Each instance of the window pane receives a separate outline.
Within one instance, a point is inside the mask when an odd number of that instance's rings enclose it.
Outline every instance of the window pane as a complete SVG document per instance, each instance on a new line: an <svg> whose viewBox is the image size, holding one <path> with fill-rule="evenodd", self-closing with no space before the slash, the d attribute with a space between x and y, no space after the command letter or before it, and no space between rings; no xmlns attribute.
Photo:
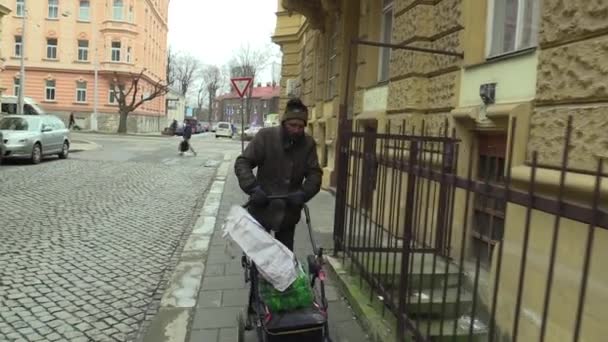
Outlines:
<svg viewBox="0 0 608 342"><path fill-rule="evenodd" d="M22 53L22 37L20 36L15 36L15 47L14 56L20 57Z"/></svg>
<svg viewBox="0 0 608 342"><path fill-rule="evenodd" d="M16 15L19 16L23 16L24 14L24 0L16 0Z"/></svg>
<svg viewBox="0 0 608 342"><path fill-rule="evenodd" d="M389 44L392 40L393 12L391 8L383 14L382 39L382 41ZM391 48L382 48L380 54L381 52L380 63L380 70L379 81L384 81L388 80L389 76L389 69L391 53Z"/></svg>
<svg viewBox="0 0 608 342"><path fill-rule="evenodd" d="M518 11L518 0L494 0L493 23L493 29L490 55L497 55L515 50L516 44L517 23Z"/></svg>
<svg viewBox="0 0 608 342"><path fill-rule="evenodd" d="M539 19L539 1L533 0L522 0L523 10L524 11L522 17L523 21L521 24L521 38L517 48L521 49L537 46L539 25L538 23Z"/></svg>
<svg viewBox="0 0 608 342"><path fill-rule="evenodd" d="M82 20L89 20L90 18L90 4L89 0L80 0L79 19Z"/></svg>
<svg viewBox="0 0 608 342"><path fill-rule="evenodd" d="M20 83L20 79L14 79L14 89L13 87L14 94L15 96L19 96Z"/></svg>
<svg viewBox="0 0 608 342"><path fill-rule="evenodd" d="M47 39L47 58L50 59L56 59L57 57L57 39Z"/></svg>
<svg viewBox="0 0 608 342"><path fill-rule="evenodd" d="M45 96L46 100L54 100L55 98L55 81L51 80L47 80L46 83Z"/></svg>
<svg viewBox="0 0 608 342"><path fill-rule="evenodd" d="M121 0L114 0L113 11L113 18L116 20L122 20L123 18L123 1Z"/></svg>
<svg viewBox="0 0 608 342"><path fill-rule="evenodd" d="M58 0L48 0L48 17L51 18L57 18L58 16Z"/></svg>

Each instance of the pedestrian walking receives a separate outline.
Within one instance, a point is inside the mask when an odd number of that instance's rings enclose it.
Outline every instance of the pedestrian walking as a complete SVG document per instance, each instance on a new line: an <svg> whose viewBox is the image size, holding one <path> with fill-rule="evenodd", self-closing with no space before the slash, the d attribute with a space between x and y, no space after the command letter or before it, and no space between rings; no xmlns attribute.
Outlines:
<svg viewBox="0 0 608 342"><path fill-rule="evenodd" d="M193 148L190 142L192 135L193 128L190 122L186 122L184 128L183 135L183 139L179 147L179 154L182 155L187 151L189 150L196 156L197 154Z"/></svg>
<svg viewBox="0 0 608 342"><path fill-rule="evenodd" d="M178 125L178 124L177 120L174 119L171 124L170 127L171 132L172 132L174 135L177 129Z"/></svg>
<svg viewBox="0 0 608 342"><path fill-rule="evenodd" d="M298 99L293 99L288 102L280 125L261 129L254 137L242 154L236 159L235 170L241 189L250 196L251 205L248 210L259 223L267 229L275 232L275 238L293 251L295 228L300 218L303 205L315 196L320 190L323 172L319 164L315 141L311 136L305 133L308 117L308 108ZM286 196L288 200L276 199L270 200L267 196ZM256 166L258 174L254 175L253 170Z"/></svg>
<svg viewBox="0 0 608 342"><path fill-rule="evenodd" d="M75 119L74 114L75 113L71 112L69 117L69 121L68 128L71 129L75 126Z"/></svg>

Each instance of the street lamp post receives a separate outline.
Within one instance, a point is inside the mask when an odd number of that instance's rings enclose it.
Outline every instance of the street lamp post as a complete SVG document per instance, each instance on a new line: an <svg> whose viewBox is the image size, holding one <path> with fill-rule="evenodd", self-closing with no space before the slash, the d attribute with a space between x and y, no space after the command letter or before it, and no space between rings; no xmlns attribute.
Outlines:
<svg viewBox="0 0 608 342"><path fill-rule="evenodd" d="M18 114L23 115L24 113L24 103L25 81L25 58L26 26L26 12L27 14L26 5L26 1L24 0L23 3L22 23L21 42L20 70L19 84L18 103Z"/></svg>
<svg viewBox="0 0 608 342"><path fill-rule="evenodd" d="M97 20L97 11L94 11L95 15L93 19L93 24L92 28L93 32L94 50L93 56L94 72L94 82L93 107L93 112L90 117L90 131L97 131L98 129L97 115L98 109L98 55L98 43Z"/></svg>

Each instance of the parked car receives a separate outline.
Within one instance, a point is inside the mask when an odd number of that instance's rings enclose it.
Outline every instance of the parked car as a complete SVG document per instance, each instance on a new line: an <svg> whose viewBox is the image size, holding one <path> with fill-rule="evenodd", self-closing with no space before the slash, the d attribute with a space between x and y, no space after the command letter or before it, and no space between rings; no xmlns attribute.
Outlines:
<svg viewBox="0 0 608 342"><path fill-rule="evenodd" d="M33 164L37 164L41 162L44 156L56 154L62 159L68 158L70 143L70 131L66 127L62 120L55 116L49 115L9 115L0 119L0 132L2 133L4 146L4 158L28 158Z"/></svg>
<svg viewBox="0 0 608 342"><path fill-rule="evenodd" d="M205 122L198 122L197 125L197 129L198 133L202 133L209 132L209 123Z"/></svg>
<svg viewBox="0 0 608 342"><path fill-rule="evenodd" d="M228 122L218 122L217 127L215 132L215 136L216 138L223 137L227 137L232 138L234 133L232 129L232 125Z"/></svg>
<svg viewBox="0 0 608 342"><path fill-rule="evenodd" d="M255 135L259 132L259 130L263 128L263 127L256 126L252 126L245 130L243 138L248 141L253 139Z"/></svg>
<svg viewBox="0 0 608 342"><path fill-rule="evenodd" d="M209 132L210 130L210 124L207 122L199 122L199 126L200 124L202 128L202 132Z"/></svg>
<svg viewBox="0 0 608 342"><path fill-rule="evenodd" d="M212 132L216 132L218 124L220 123L218 122L214 123L213 123L210 128L211 133Z"/></svg>
<svg viewBox="0 0 608 342"><path fill-rule="evenodd" d="M175 131L175 135L180 136L182 136L184 131L185 125L184 123L179 123Z"/></svg>
<svg viewBox="0 0 608 342"><path fill-rule="evenodd" d="M0 130L0 164L2 164L2 161L4 157L5 151L5 146L2 132Z"/></svg>
<svg viewBox="0 0 608 342"><path fill-rule="evenodd" d="M16 115L18 111L17 109L18 105L18 97L11 95L2 95L0 99L1 107L0 113L11 115ZM24 97L24 114L33 115L43 115L47 114L38 104L36 101L28 97Z"/></svg>

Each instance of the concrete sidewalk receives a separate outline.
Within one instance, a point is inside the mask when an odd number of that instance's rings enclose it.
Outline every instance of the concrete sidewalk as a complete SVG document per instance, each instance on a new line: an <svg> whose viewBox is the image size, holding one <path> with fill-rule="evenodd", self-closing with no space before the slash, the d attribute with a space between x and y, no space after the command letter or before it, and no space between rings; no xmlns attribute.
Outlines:
<svg viewBox="0 0 608 342"><path fill-rule="evenodd" d="M215 230L209 248L203 277L193 319L190 325L187 341L194 342L237 341L237 313L245 308L248 298L248 290L244 281L243 270L240 264L240 252L229 249L221 234L221 226L231 206L244 203L246 199L239 187L233 172L229 172L216 222ZM327 295L329 302L329 315L331 336L334 342L351 342L368 341L366 334L360 325L349 305L333 283L334 279L329 279L327 286ZM322 192L309 203L316 241L329 252L332 246L333 208L335 199L328 193ZM302 258L311 253L310 241L303 219L296 232L296 254ZM249 333L245 340L256 341L254 333Z"/></svg>

